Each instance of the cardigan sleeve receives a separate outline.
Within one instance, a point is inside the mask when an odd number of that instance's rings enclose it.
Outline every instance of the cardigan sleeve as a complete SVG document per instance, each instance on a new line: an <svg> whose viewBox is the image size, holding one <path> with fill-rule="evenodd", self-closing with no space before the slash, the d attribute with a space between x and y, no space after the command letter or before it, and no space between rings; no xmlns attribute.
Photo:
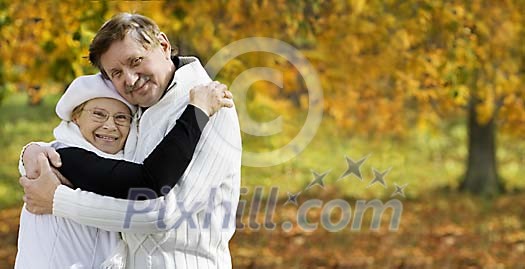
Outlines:
<svg viewBox="0 0 525 269"><path fill-rule="evenodd" d="M63 163L59 170L64 176L70 180L74 187L103 195L126 199L140 199L146 196L161 196L168 192L161 189L166 186L172 188L183 174L191 160L203 128L209 119L205 113L192 105L188 105L176 124L145 160L143 164L134 163L123 160L106 159L84 149L73 147L62 148L58 150ZM128 195L132 189L135 193L142 192L142 196L134 195L130 197Z"/></svg>
<svg viewBox="0 0 525 269"><path fill-rule="evenodd" d="M207 125L192 161L178 184L165 196L159 198L141 201L137 201L118 199L80 190L74 190L61 185L56 190L53 203L53 215L68 218L85 225L92 226L111 231L145 233L151 233L171 229L187 219L188 215L203 211L209 206L223 206L231 208L227 213L230 218L235 215L234 211L237 206L240 175L241 152L240 133L237 116L234 109L221 109ZM213 192L225 192L218 201L212 198ZM208 134L218 132L213 136Z"/></svg>

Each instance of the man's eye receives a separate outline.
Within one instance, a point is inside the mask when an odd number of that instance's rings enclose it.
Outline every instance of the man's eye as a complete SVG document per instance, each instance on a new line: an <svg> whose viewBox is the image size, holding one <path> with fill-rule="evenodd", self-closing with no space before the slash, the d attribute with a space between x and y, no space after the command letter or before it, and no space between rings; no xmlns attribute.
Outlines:
<svg viewBox="0 0 525 269"><path fill-rule="evenodd" d="M116 77L120 76L121 72L120 71L116 71L111 74L112 78L118 78Z"/></svg>
<svg viewBox="0 0 525 269"><path fill-rule="evenodd" d="M142 62L143 58L142 57L138 57L134 59L133 58L132 65L135 66L136 66Z"/></svg>

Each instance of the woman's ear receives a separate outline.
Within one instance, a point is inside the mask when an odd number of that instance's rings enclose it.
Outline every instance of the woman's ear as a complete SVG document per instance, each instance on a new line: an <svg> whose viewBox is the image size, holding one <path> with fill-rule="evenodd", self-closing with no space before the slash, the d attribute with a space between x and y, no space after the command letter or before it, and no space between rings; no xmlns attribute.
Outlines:
<svg viewBox="0 0 525 269"><path fill-rule="evenodd" d="M78 113L76 116L75 114L72 118L72 122L73 122L78 125Z"/></svg>

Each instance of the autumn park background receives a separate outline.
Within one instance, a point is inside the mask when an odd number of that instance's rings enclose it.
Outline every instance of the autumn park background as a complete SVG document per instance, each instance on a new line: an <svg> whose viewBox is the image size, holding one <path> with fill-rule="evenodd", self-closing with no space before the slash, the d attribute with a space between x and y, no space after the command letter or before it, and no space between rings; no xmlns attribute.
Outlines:
<svg viewBox="0 0 525 269"><path fill-rule="evenodd" d="M321 124L310 131L314 136L303 148L297 148L292 158L272 166L243 165L242 170L244 214L237 219L246 226L238 230L231 243L234 268L525 268L525 105L525 1L515 0L488 1L374 0L322 1L318 0L236 1L125 1L0 1L0 268L12 268L14 261L22 191L18 184L17 164L20 150L29 141L52 141L52 130L59 122L53 108L68 83L77 76L96 72L86 59L89 42L103 22L119 11L138 12L153 18L182 55L197 55L204 64L220 50L235 41L252 37L267 37L285 42L306 58L315 72L306 74L282 56L267 52L250 52L240 55L223 66L215 78L231 86L239 109L244 151L257 154L279 149L291 141L305 124L310 106L319 106L322 112ZM319 225L314 231L304 231L295 219L301 205L316 198L322 201L345 200L354 210L357 200L401 201L403 208L399 229L389 229L392 210L385 210L379 230L369 229L373 212L366 213L362 228L354 231L350 226L334 232ZM247 88L231 85L243 72L256 67L267 67L278 72L282 85L258 80ZM279 133L263 136L246 131L249 124L273 121L278 117L283 123ZM306 81L313 75L319 79L323 97L314 101ZM346 175L347 160L362 161L362 181L354 174ZM272 188L277 189L275 213L270 220L264 213ZM307 214L309 223L319 223L326 211L314 207ZM333 223L341 222L342 208L336 208L328 212ZM324 186L309 185L315 177L313 172L324 175ZM385 186L369 183L385 171ZM253 205L254 197L263 199L259 210ZM295 206L288 195L300 193ZM267 227L268 222L276 224L274 230ZM253 223L260 223L259 230L252 227Z"/></svg>

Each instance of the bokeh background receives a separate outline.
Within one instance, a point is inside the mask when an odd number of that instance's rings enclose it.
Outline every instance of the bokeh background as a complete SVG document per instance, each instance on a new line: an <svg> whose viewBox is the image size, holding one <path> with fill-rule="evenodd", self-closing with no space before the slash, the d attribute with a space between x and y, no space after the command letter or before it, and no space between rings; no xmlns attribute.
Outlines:
<svg viewBox="0 0 525 269"><path fill-rule="evenodd" d="M284 147L304 125L309 107L309 95L305 76L316 76L321 80L323 117L312 141L292 159L271 167L242 167L242 185L246 211L237 221L248 223L250 218L265 224L264 208L250 211L253 198L268 199L272 186L278 189L275 213L270 221L276 224L276 229L239 229L231 243L234 268L525 268L525 178L525 106L525 0L487 1L377 0L329 1L312 0L242 1L9 1L0 1L0 268L12 268L14 261L22 192L18 184L17 164L21 148L30 141L51 141L52 131L59 121L54 112L56 102L70 81L77 76L96 72L86 59L89 42L103 22L118 12L137 12L154 19L182 55L195 55L205 64L219 50L232 42L249 37L270 37L286 42L307 58L316 73L303 74L285 58L271 53L259 52L246 53L228 62L215 78L229 85L243 72L255 67L267 67L279 71L283 86L259 80L248 88L230 88L234 95L245 95L242 105L247 109L240 117L242 129L250 121L263 123L282 117L283 127L280 133L268 136L243 135L243 149L250 152L267 152ZM388 201L395 198L402 202L404 209L399 230L388 230L391 211L385 212L380 230L367 229L372 213L367 214L362 230L352 232L349 227L335 233L323 228L308 232L296 225L291 229L283 229L282 223L295 220L298 208L307 200L318 199L326 202L341 198L353 207L358 199ZM346 158L356 161L364 158L361 182L354 174L340 178L348 168ZM368 184L376 175L373 171L386 172L386 186ZM314 178L313 172L325 173L324 186L307 187ZM319 222L322 210L312 209L307 214L311 223ZM288 193L300 193L297 205L287 203ZM329 217L336 223L344 212L332 210ZM394 195L396 185L405 186L403 195ZM261 195L254 192L257 186L263 187Z"/></svg>

